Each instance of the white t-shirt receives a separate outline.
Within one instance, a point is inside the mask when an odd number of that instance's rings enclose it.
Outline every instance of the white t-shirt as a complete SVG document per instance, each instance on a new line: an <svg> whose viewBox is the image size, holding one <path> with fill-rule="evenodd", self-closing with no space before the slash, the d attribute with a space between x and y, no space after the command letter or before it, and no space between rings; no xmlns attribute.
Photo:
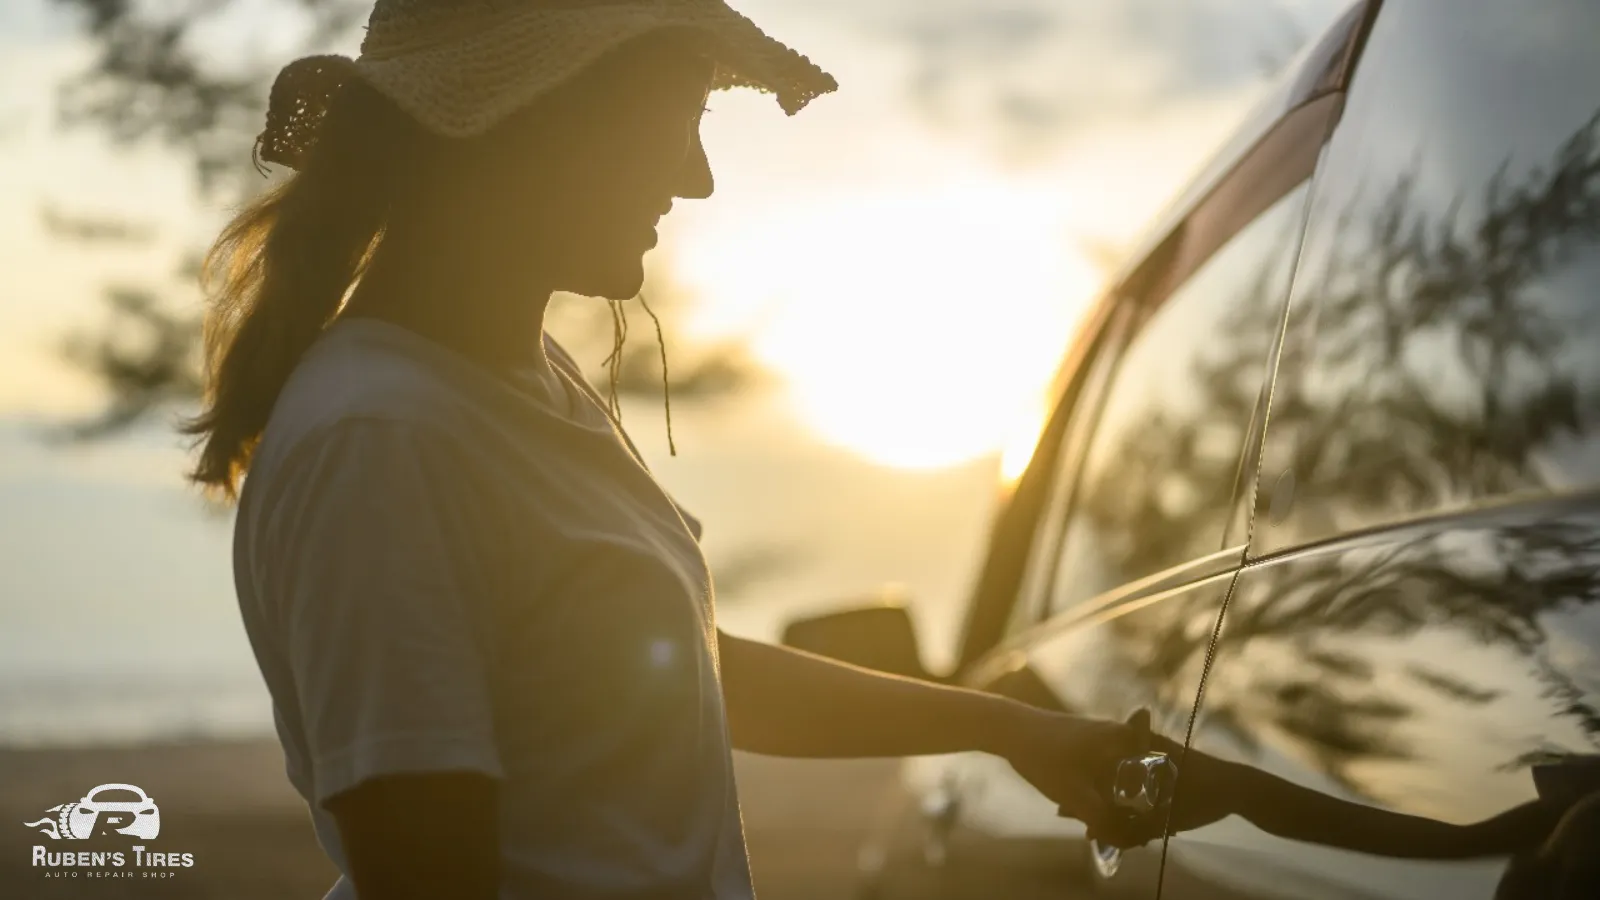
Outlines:
<svg viewBox="0 0 1600 900"><path fill-rule="evenodd" d="M330 796L384 773L471 769L499 779L503 900L748 900L753 897L720 686L711 578L699 546L700 526L658 485L566 352L547 336L544 344L559 381L516 384L431 340L389 322L358 318L336 320L301 359L277 402L241 490L234 539L234 573L243 622L269 690L289 779L309 805L319 843L343 873L327 897L355 898L334 820L320 805Z"/></svg>

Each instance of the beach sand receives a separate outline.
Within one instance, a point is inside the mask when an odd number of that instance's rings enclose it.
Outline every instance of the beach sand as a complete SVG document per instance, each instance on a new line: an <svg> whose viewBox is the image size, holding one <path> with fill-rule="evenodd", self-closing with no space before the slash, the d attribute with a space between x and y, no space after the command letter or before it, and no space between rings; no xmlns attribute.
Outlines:
<svg viewBox="0 0 1600 900"><path fill-rule="evenodd" d="M27 900L33 898L202 900L319 900L337 876L315 841L305 805L286 780L279 745L270 741L201 741L116 748L0 749L0 805L7 820L0 832L0 899ZM759 900L812 900L850 897L858 844L893 784L894 762L873 760L821 761L776 759L740 754L736 765ZM23 825L49 816L47 808L80 798L94 786L124 782L142 787L160 805L160 835L150 842L125 837L56 842ZM122 850L126 865L69 869L34 867L31 862L34 845L59 850ZM136 843L150 851L192 853L191 867L135 867L131 846ZM45 872L78 871L77 878L45 878Z"/></svg>

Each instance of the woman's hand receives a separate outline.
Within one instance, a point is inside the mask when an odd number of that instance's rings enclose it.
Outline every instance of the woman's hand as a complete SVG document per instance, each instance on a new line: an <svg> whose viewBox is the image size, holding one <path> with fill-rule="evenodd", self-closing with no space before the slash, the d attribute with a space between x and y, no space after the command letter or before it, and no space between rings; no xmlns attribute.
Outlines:
<svg viewBox="0 0 1600 900"><path fill-rule="evenodd" d="M1110 824L1116 813L1110 802L1110 786L1119 761L1141 752L1141 738L1135 729L1124 723L1073 716L1019 704L1001 745L1000 754L1032 785L1059 806L1062 815L1083 821L1093 832Z"/></svg>
<svg viewBox="0 0 1600 900"><path fill-rule="evenodd" d="M1150 735L1146 744L1138 752L1152 751L1166 754L1174 763L1180 763L1184 787L1173 794L1170 807L1138 815L1113 815L1106 826L1089 834L1103 845L1126 850L1160 840L1165 830L1175 834L1208 826L1242 810L1238 806L1255 796L1245 786L1252 770L1193 750L1184 751L1180 743L1158 735ZM1140 714L1147 717L1138 727L1148 728L1147 714L1140 712L1130 723L1137 722Z"/></svg>

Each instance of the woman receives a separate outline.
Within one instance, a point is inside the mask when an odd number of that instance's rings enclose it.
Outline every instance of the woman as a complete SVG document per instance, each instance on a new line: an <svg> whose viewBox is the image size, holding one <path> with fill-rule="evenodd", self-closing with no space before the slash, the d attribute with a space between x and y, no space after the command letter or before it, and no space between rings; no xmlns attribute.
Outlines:
<svg viewBox="0 0 1600 900"><path fill-rule="evenodd" d="M208 320L208 406L189 428L204 442L195 481L238 500L234 570L244 624L271 694L290 779L309 804L318 838L342 874L330 897L737 899L752 896L729 750L812 757L867 757L982 750L1001 754L1072 815L1094 823L1104 810L1094 785L1130 747L1122 726L1059 715L982 694L870 673L799 652L732 638L716 629L698 522L665 494L566 352L542 330L549 294L558 289L618 301L638 293L653 226L677 198L708 198L714 185L697 129L709 90L743 83L771 91L790 114L836 86L830 77L716 0L514 2L379 0L358 60L318 56L289 65L275 83L260 156L299 170L229 224L208 261L215 303Z"/></svg>

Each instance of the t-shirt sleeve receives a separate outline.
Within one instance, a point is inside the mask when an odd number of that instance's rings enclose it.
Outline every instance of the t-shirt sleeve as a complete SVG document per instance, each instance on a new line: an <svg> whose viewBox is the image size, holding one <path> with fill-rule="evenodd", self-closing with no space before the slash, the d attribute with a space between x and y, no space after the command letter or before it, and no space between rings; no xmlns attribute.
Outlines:
<svg viewBox="0 0 1600 900"><path fill-rule="evenodd" d="M260 570L280 626L312 764L315 805L370 778L391 773L465 770L505 777L494 736L489 674L491 667L482 572L475 555L472 500L456 458L440 440L407 423L375 420L346 420L307 440L285 466L266 527Z"/></svg>

